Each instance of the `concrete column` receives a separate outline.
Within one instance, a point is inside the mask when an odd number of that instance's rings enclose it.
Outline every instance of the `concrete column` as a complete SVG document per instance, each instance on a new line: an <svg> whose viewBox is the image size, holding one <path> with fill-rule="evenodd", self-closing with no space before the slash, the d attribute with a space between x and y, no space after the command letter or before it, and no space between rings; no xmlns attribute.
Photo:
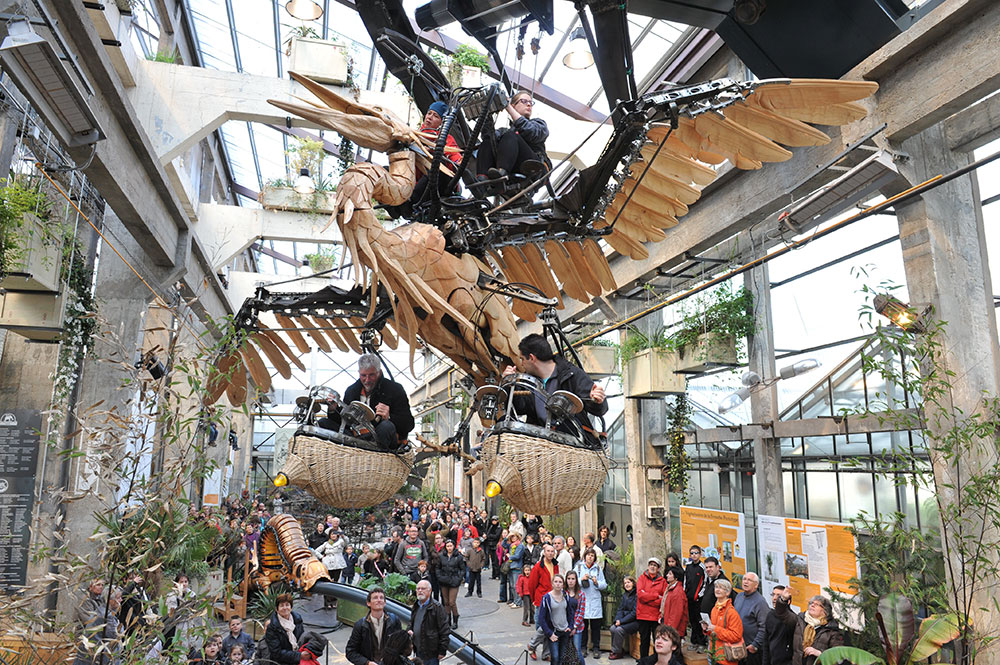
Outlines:
<svg viewBox="0 0 1000 665"><path fill-rule="evenodd" d="M776 372L774 355L773 324L768 265L763 264L744 274L745 287L754 296L754 315L757 331L748 341L749 369L759 374L762 379L774 378ZM783 484L781 470L780 440L773 438L757 438L753 443L756 490L756 509L758 514L784 516ZM751 419L753 423L772 423L778 419L778 410L776 384L754 392L750 395Z"/></svg>
<svg viewBox="0 0 1000 665"><path fill-rule="evenodd" d="M910 303L932 303L935 318L948 322L939 340L945 370L951 372L948 413L972 414L981 408L982 397L1000 395L1000 351L998 347L996 318L978 187L975 176L967 175L940 186L914 200L896 206ZM951 171L971 162L972 154L949 151L942 126L937 124L901 144L901 149L909 158L900 164L900 173L913 185L934 175ZM931 456L939 498L948 504L956 501L952 490L958 478L967 481L980 471L994 468L998 461L996 433L977 442L974 450L958 459L953 467ZM991 610L1000 581L983 568L962 592L972 594L970 621L981 635L996 635L1000 629L1000 617ZM950 529L969 528L977 541L996 542L998 534L988 526L981 531L975 516L969 515ZM1000 654L994 650L982 650L976 654L977 663L1000 664ZM935 423L934 405L928 405L927 423Z"/></svg>

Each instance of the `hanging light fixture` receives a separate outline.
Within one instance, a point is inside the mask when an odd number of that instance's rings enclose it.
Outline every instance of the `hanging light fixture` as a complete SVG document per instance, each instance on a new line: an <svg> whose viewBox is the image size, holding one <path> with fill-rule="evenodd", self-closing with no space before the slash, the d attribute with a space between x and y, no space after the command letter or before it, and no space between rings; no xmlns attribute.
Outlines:
<svg viewBox="0 0 1000 665"><path fill-rule="evenodd" d="M921 333L926 331L926 325L924 320L927 309L919 312L913 307L888 294L877 294L873 300L873 307L877 313L887 318L899 327L908 332Z"/></svg>
<svg viewBox="0 0 1000 665"><path fill-rule="evenodd" d="M488 482L485 489L485 492L488 498L494 498L502 493L503 489L501 485L496 481L491 479Z"/></svg>
<svg viewBox="0 0 1000 665"><path fill-rule="evenodd" d="M309 168L300 168L300 174L296 179L293 186L294 191L300 194L305 195L313 194L316 190L315 183L310 176Z"/></svg>
<svg viewBox="0 0 1000 665"><path fill-rule="evenodd" d="M582 70L588 68L594 64L594 58L588 42L585 29L580 25L571 32L569 42L569 52L563 57L563 64L568 68L576 70Z"/></svg>
<svg viewBox="0 0 1000 665"><path fill-rule="evenodd" d="M285 5L285 10L293 17L305 21L313 21L319 19L323 14L323 10L321 6L312 0L290 0Z"/></svg>

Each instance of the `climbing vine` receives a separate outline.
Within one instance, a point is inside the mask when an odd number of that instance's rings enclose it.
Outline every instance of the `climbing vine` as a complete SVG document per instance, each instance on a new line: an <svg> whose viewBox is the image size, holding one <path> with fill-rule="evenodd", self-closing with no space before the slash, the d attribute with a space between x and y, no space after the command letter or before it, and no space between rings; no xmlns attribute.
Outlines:
<svg viewBox="0 0 1000 665"><path fill-rule="evenodd" d="M688 488L688 474L691 468L691 461L685 450L685 432L691 423L691 407L686 395L682 393L676 396L671 414L668 435L669 446L666 463L667 469L667 480L670 490L685 496Z"/></svg>

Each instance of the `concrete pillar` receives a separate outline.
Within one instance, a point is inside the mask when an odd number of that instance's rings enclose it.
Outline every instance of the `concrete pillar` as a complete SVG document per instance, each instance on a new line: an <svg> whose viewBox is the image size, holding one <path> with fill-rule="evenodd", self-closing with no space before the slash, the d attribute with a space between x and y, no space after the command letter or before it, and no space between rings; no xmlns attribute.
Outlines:
<svg viewBox="0 0 1000 665"><path fill-rule="evenodd" d="M773 325L768 265L764 263L744 274L745 288L754 296L754 316L757 332L748 339L749 369L759 374L762 379L774 378L776 372L774 354ZM783 483L781 469L780 441L769 437L755 439L753 443L756 490L756 514L784 516ZM772 423L778 419L778 409L776 384L750 394L751 422L758 423Z"/></svg>
<svg viewBox="0 0 1000 665"><path fill-rule="evenodd" d="M981 409L983 397L1000 395L1000 353L993 296L978 187L975 177L969 174L933 189L916 199L896 206L910 303L931 303L935 318L948 322L939 340L945 371L951 372L950 404L945 404L946 414L971 414ZM902 143L900 149L910 158L899 164L901 173L912 185L971 163L972 154L949 151L942 125L936 125ZM931 455L939 500L953 506L956 498L952 489L960 477L964 483L981 471L993 469L998 462L996 433L983 438L952 466ZM976 576L952 580L952 584L965 585L961 594L972 594L970 621L982 636L1000 633L1000 618L991 609L1000 580L982 565ZM959 535L974 538L974 542L997 542L998 535L991 524L982 530L975 515L966 515L956 524L947 525ZM977 663L1000 664L1000 653L983 649L976 654ZM925 419L933 428L937 424L936 405L926 405ZM961 571L956 555L952 552L952 570ZM948 415L944 415L943 423L951 422ZM997 555L995 548L988 556Z"/></svg>

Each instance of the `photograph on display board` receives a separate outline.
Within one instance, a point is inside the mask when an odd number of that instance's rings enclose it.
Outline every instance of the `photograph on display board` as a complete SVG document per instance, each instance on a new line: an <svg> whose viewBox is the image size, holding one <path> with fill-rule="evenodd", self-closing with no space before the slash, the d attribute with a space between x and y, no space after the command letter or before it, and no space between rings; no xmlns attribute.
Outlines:
<svg viewBox="0 0 1000 665"><path fill-rule="evenodd" d="M745 520L744 514L689 506L680 506L680 512L682 548L685 553L695 544L702 549L702 560L708 557L714 557L719 560L724 573L738 586L740 581L747 571Z"/></svg>

